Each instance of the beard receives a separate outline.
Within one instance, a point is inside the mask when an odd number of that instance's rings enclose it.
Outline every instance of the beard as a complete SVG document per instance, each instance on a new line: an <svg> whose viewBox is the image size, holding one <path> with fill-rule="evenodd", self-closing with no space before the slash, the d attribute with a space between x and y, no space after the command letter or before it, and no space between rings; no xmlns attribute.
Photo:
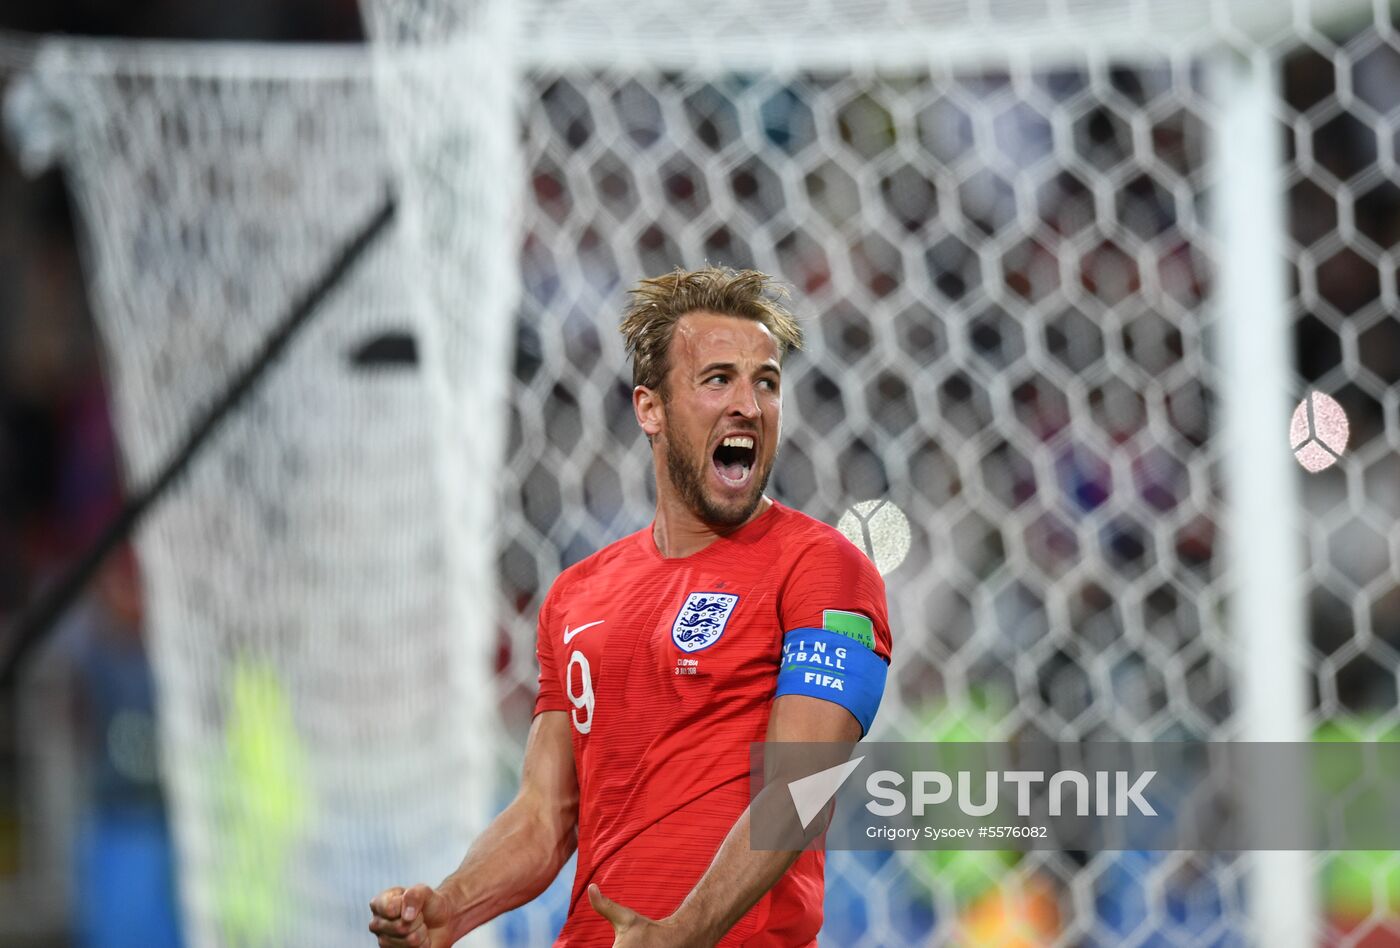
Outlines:
<svg viewBox="0 0 1400 948"><path fill-rule="evenodd" d="M712 462L703 454L696 457L686 455L673 439L666 438L667 473L670 482L688 508L705 524L723 527L738 527L751 517L761 501L776 457L776 452L763 469L755 469L747 495L723 505L710 496L706 489L705 476L705 465Z"/></svg>

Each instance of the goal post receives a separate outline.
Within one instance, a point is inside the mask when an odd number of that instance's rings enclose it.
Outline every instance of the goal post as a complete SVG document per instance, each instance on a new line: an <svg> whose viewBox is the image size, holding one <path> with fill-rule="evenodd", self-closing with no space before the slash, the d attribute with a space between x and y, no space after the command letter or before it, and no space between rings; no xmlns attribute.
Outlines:
<svg viewBox="0 0 1400 948"><path fill-rule="evenodd" d="M1301 498L1298 470L1278 434L1277 420L1290 410L1295 395L1289 327L1283 146L1278 119L1281 85L1278 65L1261 52L1243 58L1224 53L1209 65L1218 111L1214 150L1218 164L1215 228L1217 236L1217 315L1222 385L1227 560L1235 575L1230 617L1236 641L1233 659L1236 712L1235 740L1292 743L1312 739L1308 711L1309 676L1301 536L1298 527ZM1316 943L1318 893L1309 852L1261 852L1252 855L1250 934L1258 944L1307 946ZM1310 775L1298 773L1300 785Z"/></svg>

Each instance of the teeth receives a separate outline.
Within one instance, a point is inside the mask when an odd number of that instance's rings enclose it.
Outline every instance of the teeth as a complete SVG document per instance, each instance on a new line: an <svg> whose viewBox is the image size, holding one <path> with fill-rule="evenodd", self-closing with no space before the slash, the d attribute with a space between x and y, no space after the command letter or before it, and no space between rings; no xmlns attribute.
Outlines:
<svg viewBox="0 0 1400 948"><path fill-rule="evenodd" d="M736 447L750 449L754 448L754 441L751 437L743 436L732 436L724 438L722 446L727 447Z"/></svg>

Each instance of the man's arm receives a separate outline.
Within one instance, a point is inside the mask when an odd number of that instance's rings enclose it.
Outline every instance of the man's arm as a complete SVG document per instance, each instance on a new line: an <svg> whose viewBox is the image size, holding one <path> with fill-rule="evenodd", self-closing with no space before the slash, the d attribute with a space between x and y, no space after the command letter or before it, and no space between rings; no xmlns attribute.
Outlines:
<svg viewBox="0 0 1400 948"><path fill-rule="evenodd" d="M536 897L548 887L577 846L578 791L568 714L558 711L545 711L535 717L528 737L520 789L516 797L474 842L460 866L434 890L424 885L386 890L370 902L374 917L369 927L379 938L380 948L446 948L478 926Z"/></svg>
<svg viewBox="0 0 1400 948"><path fill-rule="evenodd" d="M781 877L798 857L801 851L755 851L750 848L750 809L746 809L724 839L708 869L673 914L662 920L651 920L605 897L595 884L589 887L590 903L615 926L615 945L633 948L713 946ZM861 739L861 725L849 711L835 703L803 695L783 695L774 700L766 737L768 742L836 742L852 744Z"/></svg>

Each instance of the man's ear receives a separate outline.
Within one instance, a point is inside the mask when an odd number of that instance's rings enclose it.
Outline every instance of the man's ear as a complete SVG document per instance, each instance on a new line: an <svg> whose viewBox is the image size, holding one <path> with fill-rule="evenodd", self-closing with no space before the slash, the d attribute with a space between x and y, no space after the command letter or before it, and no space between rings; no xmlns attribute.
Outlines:
<svg viewBox="0 0 1400 948"><path fill-rule="evenodd" d="M639 425L649 440L661 432L664 420L664 402L659 391L640 385L635 387L632 393L634 412Z"/></svg>

